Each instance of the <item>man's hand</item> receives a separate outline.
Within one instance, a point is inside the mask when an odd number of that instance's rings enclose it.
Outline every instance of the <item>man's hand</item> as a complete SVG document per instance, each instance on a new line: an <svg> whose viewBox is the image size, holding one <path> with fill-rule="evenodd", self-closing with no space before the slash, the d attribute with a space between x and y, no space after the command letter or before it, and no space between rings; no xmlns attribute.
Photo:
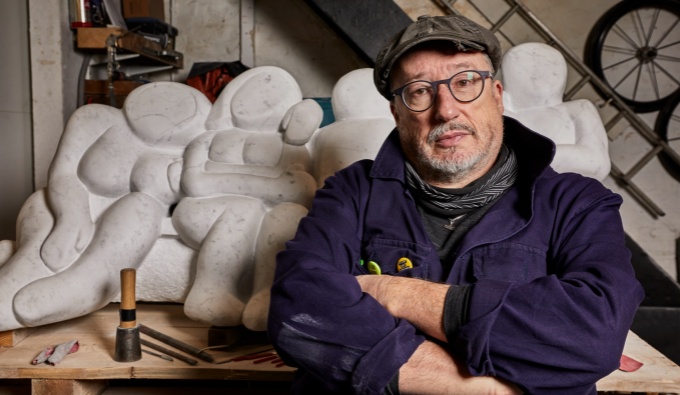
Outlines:
<svg viewBox="0 0 680 395"><path fill-rule="evenodd" d="M445 297L449 288L449 284L441 284L419 279L384 275L359 275L357 279L363 291L372 296L395 317L405 319L427 335L442 341L446 341L443 323L443 314Z"/></svg>
<svg viewBox="0 0 680 395"><path fill-rule="evenodd" d="M459 363L448 351L433 342L424 341L399 372L399 392L404 395L408 394L431 395L453 394L458 395L517 395L523 393L517 387L494 377L482 376L471 376L463 364Z"/></svg>

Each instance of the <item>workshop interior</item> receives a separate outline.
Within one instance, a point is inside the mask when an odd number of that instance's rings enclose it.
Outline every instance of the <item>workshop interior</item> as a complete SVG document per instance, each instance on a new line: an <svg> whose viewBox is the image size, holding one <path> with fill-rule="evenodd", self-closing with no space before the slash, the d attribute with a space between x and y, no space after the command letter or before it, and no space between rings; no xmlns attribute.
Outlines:
<svg viewBox="0 0 680 395"><path fill-rule="evenodd" d="M500 38L504 51L522 43L541 42L559 51L569 67L563 101L587 99L597 107L607 139L610 169L602 183L625 199L621 212L635 272L646 293L630 329L663 367L658 375L627 380L618 376L602 384L602 393L644 393L639 388L660 388L647 393L680 393L680 257L680 0L545 1L541 0L237 0L226 1L142 0L31 0L0 3L2 94L0 101L0 260L0 284L10 284L13 272L30 282L57 273L44 284L56 290L39 309L26 306L21 320L10 322L2 310L12 296L26 291L0 292L0 350L0 394L95 393L115 395L134 389L140 393L198 393L286 394L295 369L284 364L268 342L260 317L221 322L200 306L206 304L204 290L216 281L198 275L195 267L201 250L187 241L188 225L169 220L167 214L180 216L195 208L166 199L158 210L137 197L118 203L118 188L97 181L116 174L108 159L119 159L133 172L132 157L142 153L137 147L104 147L109 131L128 128L145 141L155 140L149 157L167 156L169 164L182 154L174 141L162 139L165 128L175 128L187 139L199 138L206 120L217 129L236 126L259 131L269 127L256 102L249 114L238 114L226 102L262 86L260 73L271 73L293 98L282 99L274 119L290 121L291 107L316 120L315 125L290 125L309 129L308 135L286 137L296 149L320 142L323 129L345 120L334 91L346 75L365 78L353 72L372 68L379 50L390 37L421 15L461 14L491 29ZM44 192L51 187L64 188L65 206L82 199L91 218L115 219L129 203L153 218L148 235L129 231L138 225L123 224L118 228L120 241L149 246L144 252L119 254L122 243L91 252L94 261L136 260L136 266L97 274L93 264L79 274L107 291L81 303L97 290L70 280L79 278L58 259L85 250L78 223L59 236L49 234L56 217ZM73 178L86 177L101 188L81 196ZM165 199L175 187L169 170L170 187L138 181ZM74 243L73 251L45 250L42 243ZM368 117L390 131L390 114L382 112ZM246 201L233 201L234 212L252 210ZM295 222L302 213L287 210L280 215ZM243 237L243 243L264 237L252 231ZM253 286L266 296L267 280ZM77 152L84 158L80 165L73 157ZM96 172L83 168L89 160ZM268 204L257 213L274 209Z"/></svg>

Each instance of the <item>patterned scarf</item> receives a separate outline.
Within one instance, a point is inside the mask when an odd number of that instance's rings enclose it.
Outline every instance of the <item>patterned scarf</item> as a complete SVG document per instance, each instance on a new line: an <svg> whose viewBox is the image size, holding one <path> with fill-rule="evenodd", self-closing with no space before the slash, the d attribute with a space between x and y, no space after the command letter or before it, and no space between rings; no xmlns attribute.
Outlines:
<svg viewBox="0 0 680 395"><path fill-rule="evenodd" d="M407 160L406 165L406 179L409 187L423 205L440 214L449 216L463 214L488 204L499 196L516 181L518 169L516 157L513 151L503 145L496 164L482 177L463 188L455 189L438 188L425 183Z"/></svg>

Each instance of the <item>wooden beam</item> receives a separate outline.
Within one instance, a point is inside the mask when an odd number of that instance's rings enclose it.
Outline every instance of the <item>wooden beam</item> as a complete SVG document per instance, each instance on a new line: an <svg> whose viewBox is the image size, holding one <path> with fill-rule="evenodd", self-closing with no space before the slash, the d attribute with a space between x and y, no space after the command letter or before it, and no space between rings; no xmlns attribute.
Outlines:
<svg viewBox="0 0 680 395"><path fill-rule="evenodd" d="M412 22L411 18L392 0L374 0L370 1L360 0L306 0L307 4L319 15L373 68L375 59L382 46L394 35Z"/></svg>
<svg viewBox="0 0 680 395"><path fill-rule="evenodd" d="M77 47L81 49L106 49L106 40L111 34L118 36L122 34L122 29L115 27L111 28L78 28L76 31Z"/></svg>
<svg viewBox="0 0 680 395"><path fill-rule="evenodd" d="M31 382L31 395L52 395L56 394L65 395L97 395L102 393L108 386L108 380L79 380L57 379L33 379Z"/></svg>

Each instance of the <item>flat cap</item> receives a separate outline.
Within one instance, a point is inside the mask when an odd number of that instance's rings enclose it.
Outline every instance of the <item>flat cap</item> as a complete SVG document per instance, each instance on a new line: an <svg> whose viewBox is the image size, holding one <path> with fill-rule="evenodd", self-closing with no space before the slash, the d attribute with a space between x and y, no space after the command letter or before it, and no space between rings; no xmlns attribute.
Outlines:
<svg viewBox="0 0 680 395"><path fill-rule="evenodd" d="M392 68L399 58L410 49L419 44L430 41L449 41L455 44L459 51L485 51L490 58L495 71L499 69L502 56L502 51L499 40L492 32L467 18L459 15L433 16L424 15L419 17L418 19L392 38L377 55L374 70L374 82L379 92L390 101L392 97L389 84L389 79Z"/></svg>

